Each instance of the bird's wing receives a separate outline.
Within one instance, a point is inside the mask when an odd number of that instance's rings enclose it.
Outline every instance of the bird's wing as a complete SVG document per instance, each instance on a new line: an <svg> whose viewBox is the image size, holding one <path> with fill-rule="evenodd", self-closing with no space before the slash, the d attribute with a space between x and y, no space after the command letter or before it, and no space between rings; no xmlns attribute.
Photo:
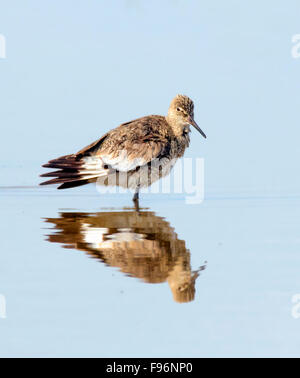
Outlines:
<svg viewBox="0 0 300 378"><path fill-rule="evenodd" d="M159 129L165 121L164 117L156 116L148 116L131 121L123 124L106 134L99 140L78 152L76 156L80 158L90 156L94 159L100 158L104 164L116 170L126 172L135 169L148 163L155 159L160 159L169 147L169 140L167 136L163 136Z"/></svg>
<svg viewBox="0 0 300 378"><path fill-rule="evenodd" d="M99 149L101 145L107 137L109 133L108 133L104 135L99 139L87 146L82 149L75 154L77 159L80 159L81 157L88 156L92 155L92 154L97 152Z"/></svg>

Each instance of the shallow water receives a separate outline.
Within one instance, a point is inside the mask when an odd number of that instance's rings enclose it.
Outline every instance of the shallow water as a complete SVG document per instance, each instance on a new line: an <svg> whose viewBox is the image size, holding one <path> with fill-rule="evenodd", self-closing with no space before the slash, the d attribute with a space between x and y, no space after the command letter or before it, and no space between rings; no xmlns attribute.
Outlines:
<svg viewBox="0 0 300 378"><path fill-rule="evenodd" d="M28 0L15 7L13 2L1 1L0 22L0 40L5 42L5 59L0 58L0 123L1 127L0 192L1 223L0 256L0 356L157 357L248 357L300 356L300 246L299 103L300 53L299 1L187 1L127 1L114 2L44 1L40 7L35 0ZM187 205L184 196L150 194L141 196L142 213L138 215L132 210L131 195L100 195L93 186L63 192L39 186L41 165L54 158L78 151L120 124L150 114L166 114L170 101L178 92L188 95L195 103L195 120L207 135L206 141L192 129L190 146L184 158L203 159L205 199L201 204Z"/></svg>
<svg viewBox="0 0 300 378"><path fill-rule="evenodd" d="M110 356L185 357L208 356L298 356L300 348L299 334L300 320L292 316L292 297L300 291L299 265L300 261L299 212L300 198L241 195L232 198L208 195L202 205L187 205L182 198L159 195L144 195L141 199L142 210L138 215L131 207L130 195L111 195L101 196L92 188L63 193L47 188L2 188L0 200L2 212L0 292L6 299L6 319L0 319L0 356Z"/></svg>

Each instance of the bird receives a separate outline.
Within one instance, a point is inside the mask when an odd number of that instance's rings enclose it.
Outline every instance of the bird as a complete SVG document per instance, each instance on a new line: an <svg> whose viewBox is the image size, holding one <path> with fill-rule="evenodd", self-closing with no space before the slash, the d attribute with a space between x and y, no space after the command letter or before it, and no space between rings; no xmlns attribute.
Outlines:
<svg viewBox="0 0 300 378"><path fill-rule="evenodd" d="M40 175L43 177L54 177L40 184L41 185L59 184L58 189L66 189L80 186L95 182L100 185L115 185L134 190L133 201L137 210L139 207L139 192L141 188L149 186L154 182L170 173L177 160L182 157L190 142L190 124L206 139L205 134L194 120L194 103L187 95L177 94L171 102L166 116L156 115L145 116L122 124L105 134L99 139L75 153L59 157L50 161L41 167L57 170Z"/></svg>
<svg viewBox="0 0 300 378"><path fill-rule="evenodd" d="M133 209L124 211L76 212L61 212L54 218L44 218L44 222L51 227L46 235L46 240L51 243L57 243L66 249L73 249L83 251L89 256L103 263L109 267L114 267L127 276L134 277L146 283L155 284L168 282L174 301L181 303L193 301L195 297L195 283L201 272L206 269L206 262L196 270L192 270L191 263L191 252L187 249L185 241L180 239L174 229L166 219L151 211L142 211L138 214Z"/></svg>

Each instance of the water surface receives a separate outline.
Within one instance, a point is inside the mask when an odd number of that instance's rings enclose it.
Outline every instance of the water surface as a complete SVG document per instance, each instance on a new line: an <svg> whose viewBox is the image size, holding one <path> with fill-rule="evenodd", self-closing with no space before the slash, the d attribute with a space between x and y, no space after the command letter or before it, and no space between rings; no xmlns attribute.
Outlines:
<svg viewBox="0 0 300 378"><path fill-rule="evenodd" d="M67 195L51 189L33 188L1 189L2 228L1 256L1 293L5 295L7 303L7 319L0 319L1 338L0 345L0 356L160 356L297 356L300 345L298 334L300 322L292 317L292 297L300 288L299 273L299 198L257 198L249 196L237 198L208 197L200 206L187 206L182 198L146 195L141 200L142 209L139 215L131 208L130 195L101 197L92 189L71 192Z"/></svg>
<svg viewBox="0 0 300 378"><path fill-rule="evenodd" d="M0 32L6 39L6 59L0 59L0 123L1 127L0 192L1 226L0 253L0 301L6 300L6 319L0 318L0 356L158 357L235 356L300 356L300 318L295 320L295 295L300 293L300 200L299 149L300 59L291 55L297 46L292 40L300 31L299 21L300 5L299 0L205 1L190 0L91 2L44 0L42 5L35 0L1 3ZM170 101L178 92L188 95L195 102L195 120L208 136L206 140L192 130L190 146L184 157L204 159L205 198L202 204L187 205L183 196L154 194L142 195L140 216L133 211L130 193L119 196L100 195L93 186L63 192L50 188L39 188L41 165L54 158L78 151L121 123L149 114L166 114Z"/></svg>

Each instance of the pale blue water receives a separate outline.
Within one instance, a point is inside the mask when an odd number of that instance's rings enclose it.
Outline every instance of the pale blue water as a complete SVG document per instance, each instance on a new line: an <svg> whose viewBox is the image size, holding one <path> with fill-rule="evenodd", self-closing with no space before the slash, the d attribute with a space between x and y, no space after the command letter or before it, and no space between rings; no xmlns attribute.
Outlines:
<svg viewBox="0 0 300 378"><path fill-rule="evenodd" d="M272 199L260 198L208 199L200 207L184 205L181 199L166 201L162 198L145 195L142 204L167 220L190 251L192 269L197 269L207 261L206 269L202 272L196 282L195 300L189 303L175 303L168 283L149 284L128 276L87 256L84 252L73 249L62 249L61 245L45 241L45 235L54 234L50 224L44 222L43 218L59 218L61 213L94 213L113 210L106 207L124 205L122 201L112 197L99 198L91 191L84 196L81 191L76 195L58 195L54 190L46 193L39 189L15 189L6 191L1 190L2 226L1 271L1 290L7 298L7 319L1 319L1 356L163 356L297 356L299 349L299 321L292 318L292 296L299 291L299 243L298 221L300 198L282 198ZM130 197L124 197L125 204L130 205ZM105 203L106 209L101 208Z"/></svg>
<svg viewBox="0 0 300 378"><path fill-rule="evenodd" d="M292 57L292 35L300 34L299 1L253 1L247 4L237 1L121 1L117 3L66 1L16 1L12 3L0 0L0 33L6 37L7 59L0 59L0 203L1 209L0 294L6 297L7 318L0 320L0 356L78 356L183 357L300 356L300 320L292 317L292 297L300 292L300 247L299 226L300 214L299 137L299 80L300 60ZM64 192L38 187L41 164L57 156L77 151L120 123L150 113L165 114L170 101L176 93L185 93L195 101L195 118L208 137L206 141L193 132L191 146L186 156L205 158L205 201L201 204L188 206L182 196L143 195L141 201L146 217L152 222L148 231L140 225L121 229L138 239L142 233L149 240L160 240L155 227L166 230L162 245L170 254L154 255L154 268L165 272L182 258L187 274L205 265L195 283L195 299L188 303L177 303L173 299L170 282L147 283L112 266L112 256L102 256L106 264L86 253L88 242L104 228L104 212L120 212L120 222L139 222L134 215L123 214L123 208L132 206L130 195L101 197L93 186ZM69 248L62 248L66 237L63 231L58 242L48 242L63 228L53 229L54 222L60 224L64 217L75 221L70 236L67 232ZM137 268L150 265L129 263L131 256L122 250L118 264L138 274ZM177 257L170 240L182 247ZM79 238L88 227L84 244Z"/></svg>

